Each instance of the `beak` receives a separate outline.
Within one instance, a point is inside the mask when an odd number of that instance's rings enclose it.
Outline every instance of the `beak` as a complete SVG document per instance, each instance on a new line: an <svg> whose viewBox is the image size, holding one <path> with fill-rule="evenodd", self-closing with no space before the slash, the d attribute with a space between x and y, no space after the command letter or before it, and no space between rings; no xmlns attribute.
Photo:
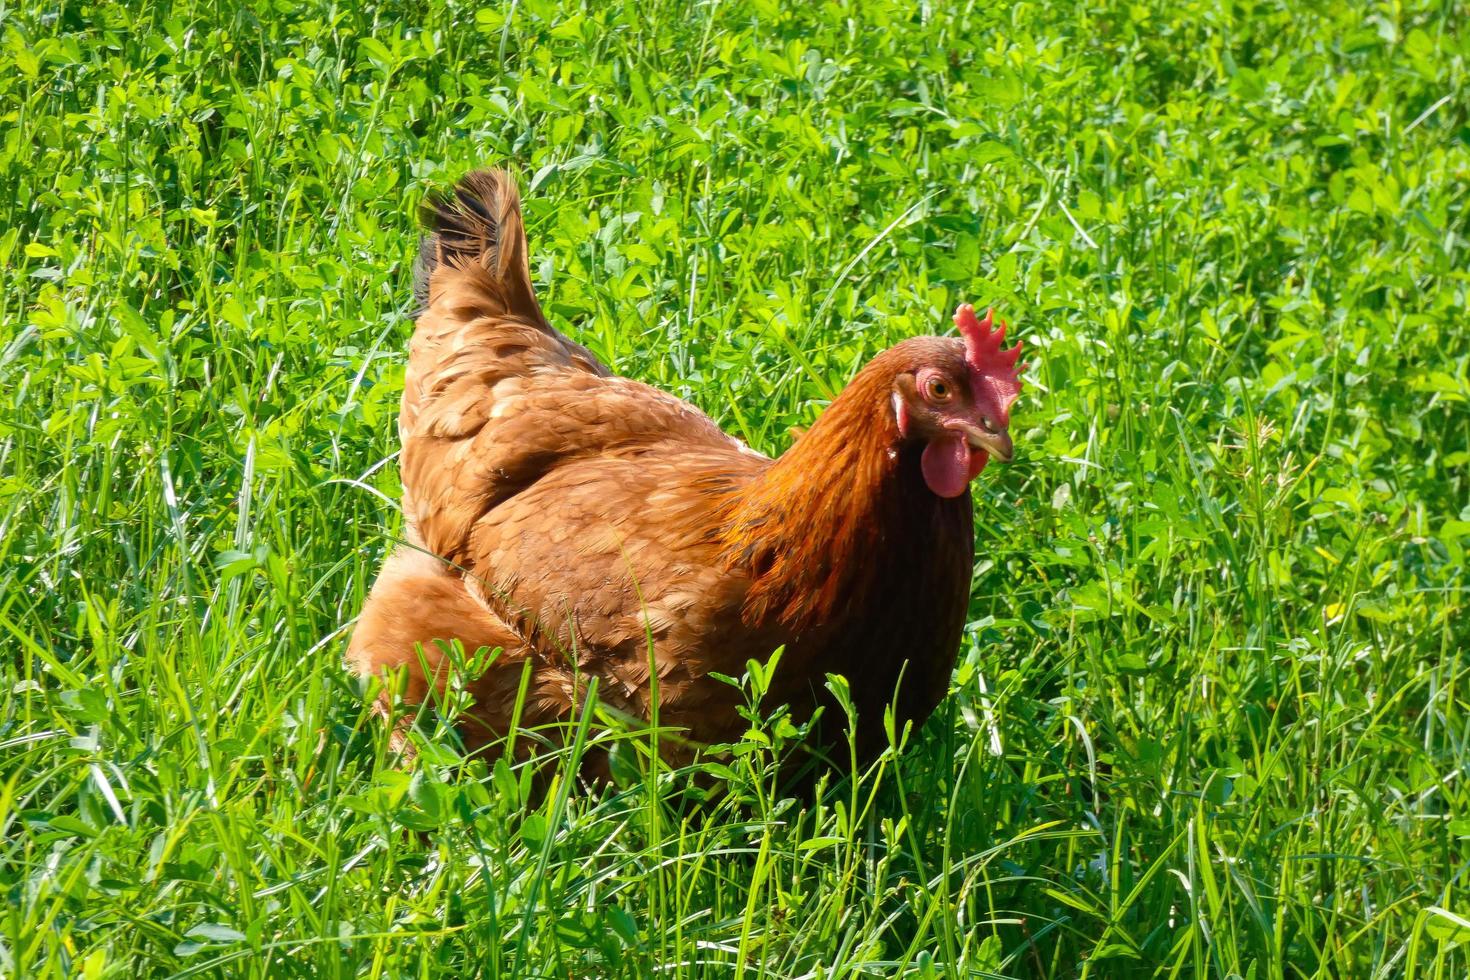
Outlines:
<svg viewBox="0 0 1470 980"><path fill-rule="evenodd" d="M982 427L959 421L951 421L945 426L963 432L971 449L986 451L991 457L1001 462L1011 462L1014 456L1013 443L1007 431L1003 430L992 432Z"/></svg>

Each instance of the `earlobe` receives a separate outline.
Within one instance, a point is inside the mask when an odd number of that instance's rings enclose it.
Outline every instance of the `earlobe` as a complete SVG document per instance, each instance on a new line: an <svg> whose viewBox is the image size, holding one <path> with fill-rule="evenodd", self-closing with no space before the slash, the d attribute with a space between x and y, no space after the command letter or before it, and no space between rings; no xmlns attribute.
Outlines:
<svg viewBox="0 0 1470 980"><path fill-rule="evenodd" d="M905 438L909 438L910 420L906 402L901 392L895 390L892 394L892 401L895 419L901 436Z"/></svg>

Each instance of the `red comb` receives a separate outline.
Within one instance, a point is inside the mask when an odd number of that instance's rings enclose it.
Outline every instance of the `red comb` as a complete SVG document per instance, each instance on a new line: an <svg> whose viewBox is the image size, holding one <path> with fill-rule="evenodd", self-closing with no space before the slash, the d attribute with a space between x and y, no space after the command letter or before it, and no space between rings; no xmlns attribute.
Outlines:
<svg viewBox="0 0 1470 980"><path fill-rule="evenodd" d="M1001 347L1007 326L1003 321L998 329L992 330L993 311L987 310L984 320L977 320L971 304L961 304L952 317L964 341L966 361L972 374L972 381L978 397L989 404L983 406L996 414L1001 424L1008 423L1009 409L1020 393L1022 385L1019 375L1025 366L1017 364L1022 345L1018 342L1008 350Z"/></svg>

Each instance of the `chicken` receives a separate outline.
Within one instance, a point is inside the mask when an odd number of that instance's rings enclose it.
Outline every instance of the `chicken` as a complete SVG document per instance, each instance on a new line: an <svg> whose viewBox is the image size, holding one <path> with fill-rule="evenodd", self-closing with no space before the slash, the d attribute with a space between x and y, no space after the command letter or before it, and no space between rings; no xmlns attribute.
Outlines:
<svg viewBox="0 0 1470 980"><path fill-rule="evenodd" d="M475 702L461 728L467 748L483 748L508 731L522 678L530 673L521 726L551 726L574 715L595 677L599 701L632 716L683 729L687 739L664 741L669 761L686 760L694 746L739 738L741 693L712 674L741 675L746 662L784 647L765 705L788 704L801 719L823 705L828 744L842 738L845 718L828 699L826 674L845 674L857 711L854 741L865 759L885 746L883 711L892 703L899 723L924 721L946 693L968 605L974 549L969 484L993 458L1010 460L1009 411L1021 388L1016 347L1002 350L1004 332L963 305L954 316L961 338L910 338L873 359L783 456L774 461L749 449L688 403L636 381L614 376L593 354L552 328L534 297L517 187L504 172L478 170L426 205L416 290L421 309L411 344L400 422L405 542L386 560L351 637L348 660L363 675L406 669L405 700L418 703L448 672L441 640L500 650L480 677L465 682ZM588 763L589 777L605 776L606 759Z"/></svg>

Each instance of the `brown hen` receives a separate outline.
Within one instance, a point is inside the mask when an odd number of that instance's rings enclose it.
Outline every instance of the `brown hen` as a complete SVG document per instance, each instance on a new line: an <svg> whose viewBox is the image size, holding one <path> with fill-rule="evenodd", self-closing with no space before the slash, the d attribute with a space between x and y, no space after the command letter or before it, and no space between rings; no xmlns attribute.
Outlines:
<svg viewBox="0 0 1470 980"><path fill-rule="evenodd" d="M520 723L529 728L567 720L596 676L600 700L630 715L648 720L656 696L659 723L684 729L688 740L663 743L670 761L688 758L690 746L731 740L744 730L740 693L711 674L735 675L785 645L766 704L789 704L800 718L829 703L826 674L845 674L857 709L855 743L864 759L884 747L883 710L892 703L899 723L924 721L947 691L967 607L973 559L970 484L991 456L1010 459L1009 408L1020 390L1014 350L964 305L955 316L962 338L915 337L875 357L783 457L772 462L724 433L697 408L645 384L618 377L546 321L532 290L517 188L506 173L480 170L426 205L416 294L422 309L413 335L400 421L406 540L386 561L352 635L348 660L363 674L406 668L411 704L446 679L440 640L503 650L469 686L475 703L461 729L469 747L485 746L506 732L527 660L531 682ZM843 715L826 711L827 741L842 737Z"/></svg>

